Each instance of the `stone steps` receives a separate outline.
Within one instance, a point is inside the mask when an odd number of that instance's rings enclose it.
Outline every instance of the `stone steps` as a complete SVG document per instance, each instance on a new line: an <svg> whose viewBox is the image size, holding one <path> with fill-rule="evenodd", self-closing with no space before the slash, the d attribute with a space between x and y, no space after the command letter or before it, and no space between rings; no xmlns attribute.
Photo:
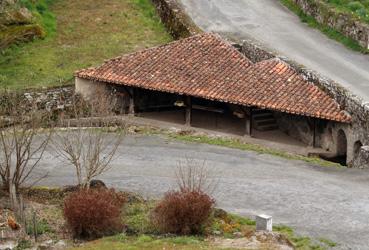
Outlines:
<svg viewBox="0 0 369 250"><path fill-rule="evenodd" d="M253 111L253 123L256 130L261 131L269 131L276 130L278 129L278 125L274 117L272 112L267 110L261 109L256 109L254 110Z"/></svg>

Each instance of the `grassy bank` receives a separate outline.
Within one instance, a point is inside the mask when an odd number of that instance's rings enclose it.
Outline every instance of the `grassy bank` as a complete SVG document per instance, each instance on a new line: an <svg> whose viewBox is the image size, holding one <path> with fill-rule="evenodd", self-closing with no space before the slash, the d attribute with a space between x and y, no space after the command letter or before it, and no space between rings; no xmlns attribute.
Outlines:
<svg viewBox="0 0 369 250"><path fill-rule="evenodd" d="M333 7L337 9L337 11L342 12L347 12L352 14L358 18L359 19L369 24L369 1L367 0L358 0L354 1L350 0L324 0L328 3Z"/></svg>
<svg viewBox="0 0 369 250"><path fill-rule="evenodd" d="M211 137L203 135L199 136L195 135L175 133L175 134L171 133L173 134L169 134L170 137L178 140L190 142L203 143L214 145L221 146L238 149L257 152L263 154L267 154L280 157L287 159L294 160L299 160L304 161L309 163L326 167L343 167L339 164L335 163L318 158L314 157L308 157L292 154L282 151L274 149L268 148L258 145L245 143L241 141L236 139L232 139L215 137Z"/></svg>
<svg viewBox="0 0 369 250"><path fill-rule="evenodd" d="M364 48L363 47L359 45L359 43L352 39L347 37L338 31L329 27L329 26L318 23L314 17L305 14L298 5L297 5L291 0L280 0L280 2L293 12L299 17L301 21L305 23L310 27L316 29L317 29L331 39L335 40L339 42L348 48L352 49L352 50L364 53L369 53L369 50Z"/></svg>
<svg viewBox="0 0 369 250"><path fill-rule="evenodd" d="M54 34L56 30L56 20L55 15L51 12L50 8L54 2L58 1L56 0L39 0L35 1L29 0L20 0L20 5L30 10L37 21L43 28L46 33L45 36L50 36Z"/></svg>
<svg viewBox="0 0 369 250"><path fill-rule="evenodd" d="M21 46L8 48L1 53L0 60L0 87L15 89L38 87L47 87L65 84L73 80L73 72L78 69L97 65L112 57L168 42L171 38L157 16L154 8L149 0L103 0L99 1L87 0L82 1L64 0L55 0L49 7L51 12L56 18L56 31L54 35L48 36L43 40L37 40L31 43ZM47 27L52 28L52 24Z"/></svg>

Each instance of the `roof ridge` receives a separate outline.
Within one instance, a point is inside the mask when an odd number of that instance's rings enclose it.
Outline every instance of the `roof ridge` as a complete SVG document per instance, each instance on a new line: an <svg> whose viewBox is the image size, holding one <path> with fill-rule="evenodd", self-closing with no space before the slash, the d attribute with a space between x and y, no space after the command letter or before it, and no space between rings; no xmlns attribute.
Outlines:
<svg viewBox="0 0 369 250"><path fill-rule="evenodd" d="M174 44L183 43L187 41L193 40L199 37L202 37L211 36L215 38L219 41L223 43L236 52L246 60L251 64L249 65L254 65L254 63L236 48L230 43L230 41L223 38L218 33L214 32L205 32L177 40L164 44L158 45L153 47L147 48L129 53L128 54L124 54L108 59L104 60L104 62L96 66L94 66L78 70L74 72L74 76L75 75L82 72L86 70L95 69L99 68L108 63L128 57L132 55L148 52L154 50L165 47L169 47Z"/></svg>

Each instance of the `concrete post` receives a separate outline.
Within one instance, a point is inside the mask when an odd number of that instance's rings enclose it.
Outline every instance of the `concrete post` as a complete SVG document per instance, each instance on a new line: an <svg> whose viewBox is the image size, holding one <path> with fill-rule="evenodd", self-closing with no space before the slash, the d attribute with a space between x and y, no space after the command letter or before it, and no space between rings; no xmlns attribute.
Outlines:
<svg viewBox="0 0 369 250"><path fill-rule="evenodd" d="M262 214L263 215L260 215L256 216L256 230L259 231L272 231L272 216L270 216Z"/></svg>

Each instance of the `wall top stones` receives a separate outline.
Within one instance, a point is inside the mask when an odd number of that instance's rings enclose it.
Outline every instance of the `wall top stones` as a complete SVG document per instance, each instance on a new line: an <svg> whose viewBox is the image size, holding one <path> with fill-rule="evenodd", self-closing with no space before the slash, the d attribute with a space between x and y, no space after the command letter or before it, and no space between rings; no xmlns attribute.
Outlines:
<svg viewBox="0 0 369 250"><path fill-rule="evenodd" d="M334 29L339 31L348 37L352 38L356 41L363 47L369 49L369 25L352 14L347 12L338 11L333 7L321 0L293 0L302 10L306 14L312 16L320 23L328 26Z"/></svg>
<svg viewBox="0 0 369 250"><path fill-rule="evenodd" d="M184 38L203 32L197 25L195 25L191 18L184 12L182 7L180 3L175 0L152 0L162 21L165 25L170 33L175 39Z"/></svg>

